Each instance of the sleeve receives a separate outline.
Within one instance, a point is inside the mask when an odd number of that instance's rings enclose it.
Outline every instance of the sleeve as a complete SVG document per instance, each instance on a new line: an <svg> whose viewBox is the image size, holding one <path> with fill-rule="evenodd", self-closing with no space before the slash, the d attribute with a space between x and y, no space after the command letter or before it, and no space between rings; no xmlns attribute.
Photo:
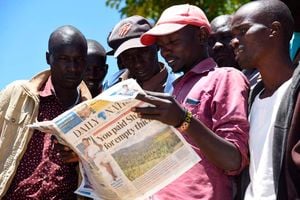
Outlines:
<svg viewBox="0 0 300 200"><path fill-rule="evenodd" d="M24 84L27 82L23 81L14 81L8 85L3 89L0 92L0 127L5 127L3 125L3 124L5 120L5 115L7 114L7 110L10 108L11 100L12 96L15 91L18 91L18 87L19 89L23 83ZM2 135L2 131L6 130L3 128L0 131L0 136Z"/></svg>
<svg viewBox="0 0 300 200"><path fill-rule="evenodd" d="M225 173L229 175L237 175L249 164L248 147L249 132L248 111L249 82L243 74L237 70L226 68L222 70L227 70L227 73L220 73L217 78L216 86L214 92L213 99L211 103L211 108L213 112L212 118L213 120L213 125L212 130L217 134L228 141L234 144L240 152L241 156L241 161L240 168L236 170L232 171L226 171Z"/></svg>
<svg viewBox="0 0 300 200"><path fill-rule="evenodd" d="M291 124L291 131L289 134L289 139L296 143L294 144L296 145L292 146L291 155L292 160L297 169L300 170L300 93L298 93L298 96L294 111L293 118Z"/></svg>
<svg viewBox="0 0 300 200"><path fill-rule="evenodd" d="M298 141L293 148L291 154L292 159L295 165L298 169L299 171L300 169L300 140L298 140Z"/></svg>

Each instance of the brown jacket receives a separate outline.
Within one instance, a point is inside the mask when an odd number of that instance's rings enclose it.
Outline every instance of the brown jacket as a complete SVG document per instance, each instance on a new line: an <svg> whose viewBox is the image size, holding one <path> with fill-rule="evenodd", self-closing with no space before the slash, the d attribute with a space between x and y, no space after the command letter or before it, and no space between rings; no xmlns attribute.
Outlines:
<svg viewBox="0 0 300 200"><path fill-rule="evenodd" d="M50 70L46 70L36 75L30 80L21 80L15 81L10 84L0 92L0 199L3 197L9 186L15 174L20 161L26 149L28 143L34 131L25 125L31 124L37 120L39 104L39 91L40 89L48 79L50 75ZM81 101L91 99L91 95L87 87L83 81L80 85L81 95Z"/></svg>

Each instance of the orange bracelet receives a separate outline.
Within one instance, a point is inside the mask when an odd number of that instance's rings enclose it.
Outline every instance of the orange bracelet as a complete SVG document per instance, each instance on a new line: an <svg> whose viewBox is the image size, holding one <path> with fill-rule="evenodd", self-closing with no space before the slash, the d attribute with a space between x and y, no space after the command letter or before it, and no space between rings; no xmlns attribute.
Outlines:
<svg viewBox="0 0 300 200"><path fill-rule="evenodd" d="M186 131L189 127L191 122L192 116L193 116L191 112L187 110L186 111L185 115L184 120L180 126L178 128L179 131L182 132Z"/></svg>

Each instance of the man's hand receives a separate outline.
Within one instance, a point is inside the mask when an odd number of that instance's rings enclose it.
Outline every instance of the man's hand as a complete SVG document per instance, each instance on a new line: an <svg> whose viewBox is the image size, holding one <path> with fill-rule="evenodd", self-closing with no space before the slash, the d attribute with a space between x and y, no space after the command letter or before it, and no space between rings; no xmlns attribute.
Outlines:
<svg viewBox="0 0 300 200"><path fill-rule="evenodd" d="M79 158L77 154L72 150L68 147L62 144L60 144L55 138L54 143L54 149L59 152L60 156L65 163L71 163L78 162L79 160Z"/></svg>
<svg viewBox="0 0 300 200"><path fill-rule="evenodd" d="M147 119L157 120L163 123L173 126L179 126L184 118L185 114L185 111L183 107L171 96L167 94L147 91L146 95L142 94L138 94L136 98L137 99L151 104L154 106L142 107L136 107L131 110L135 112L139 115L138 116L142 118Z"/></svg>

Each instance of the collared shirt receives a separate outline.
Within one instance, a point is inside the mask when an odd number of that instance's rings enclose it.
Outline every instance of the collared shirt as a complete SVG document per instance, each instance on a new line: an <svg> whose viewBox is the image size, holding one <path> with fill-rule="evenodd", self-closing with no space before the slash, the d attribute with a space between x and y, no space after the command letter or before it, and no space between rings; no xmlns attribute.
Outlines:
<svg viewBox="0 0 300 200"><path fill-rule="evenodd" d="M104 82L103 86L103 90L105 90L120 82L129 78L129 70L125 68L126 69L122 69L118 71L111 76L111 78L110 78Z"/></svg>
<svg viewBox="0 0 300 200"><path fill-rule="evenodd" d="M49 134L38 131L35 130L28 144L27 149L21 160L13 180L6 194L3 199L16 199L20 200L31 199L41 199L45 200L52 199L76 199L76 195L74 193L78 185L78 175L76 171L77 163L67 164L64 163L59 153L54 147L54 143L53 141L54 137ZM40 101L38 121L51 120L66 110L55 96L51 78L49 78L44 88L40 93Z"/></svg>
<svg viewBox="0 0 300 200"><path fill-rule="evenodd" d="M161 71L157 74L152 77L142 85L142 88L146 90L159 92L163 92L171 94L173 90L173 82L176 80L177 76L173 73L169 71L167 67L162 64L164 63L160 63L161 67ZM130 78L129 70L125 68L125 69L120 70L114 74L113 75L109 80L105 81L103 88L105 90L116 84L129 78Z"/></svg>
<svg viewBox="0 0 300 200"><path fill-rule="evenodd" d="M234 175L239 173L249 161L247 156L248 152L247 143L248 139L249 123L247 119L247 103L249 84L245 76L240 72L233 68L218 68L213 59L209 58L202 61L182 77L175 81L173 94L179 103L192 112L194 116L202 122L215 133L235 145L241 154L242 161L239 169L235 171L223 171L212 164L195 144L191 137L186 134L183 135L202 159L202 160L180 177L163 189L154 195L153 199L166 200L174 200L178 199L185 200L200 199L223 200L232 199L232 183L229 175Z"/></svg>

